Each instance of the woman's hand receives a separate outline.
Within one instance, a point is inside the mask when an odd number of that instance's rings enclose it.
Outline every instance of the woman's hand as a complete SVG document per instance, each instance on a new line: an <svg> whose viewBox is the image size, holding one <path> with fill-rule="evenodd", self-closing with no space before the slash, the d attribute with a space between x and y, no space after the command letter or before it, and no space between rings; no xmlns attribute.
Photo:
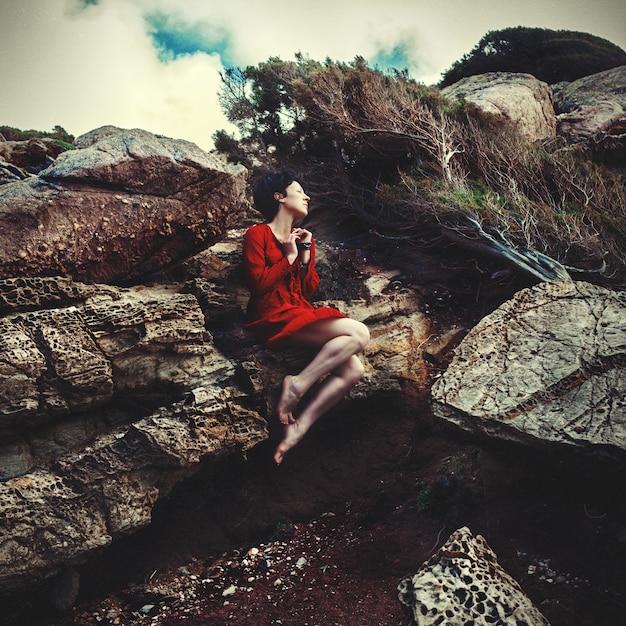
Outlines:
<svg viewBox="0 0 626 626"><path fill-rule="evenodd" d="M294 228L282 245L285 254L291 265L295 261L299 254L298 243L307 242L311 242L312 238L312 233L306 229L298 228Z"/></svg>
<svg viewBox="0 0 626 626"><path fill-rule="evenodd" d="M298 242L311 242L312 238L312 233L306 229L300 228L296 228L291 231L295 234Z"/></svg>

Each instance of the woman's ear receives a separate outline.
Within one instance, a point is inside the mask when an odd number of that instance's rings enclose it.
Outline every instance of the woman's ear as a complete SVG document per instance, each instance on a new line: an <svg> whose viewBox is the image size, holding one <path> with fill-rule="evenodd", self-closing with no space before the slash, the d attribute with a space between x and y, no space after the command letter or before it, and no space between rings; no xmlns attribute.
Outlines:
<svg viewBox="0 0 626 626"><path fill-rule="evenodd" d="M280 202L283 198L282 194L278 192L275 192L274 197L274 199Z"/></svg>

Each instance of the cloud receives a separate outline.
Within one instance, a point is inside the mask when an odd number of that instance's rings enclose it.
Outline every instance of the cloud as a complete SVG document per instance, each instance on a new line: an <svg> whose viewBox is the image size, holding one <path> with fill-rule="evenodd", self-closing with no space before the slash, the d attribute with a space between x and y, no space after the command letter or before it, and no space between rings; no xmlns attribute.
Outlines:
<svg viewBox="0 0 626 626"><path fill-rule="evenodd" d="M372 65L407 67L411 76L429 85L437 82L444 71L471 49L489 31L518 25L589 32L626 48L626 17L621 0L597 0L591 10L587 0L499 0L362 0L358 3L338 0L228 0L224 2L200 0L0 0L0 124L47 130L58 124L77 135L105 124L144 128L156 133L191 140L206 149L212 147L212 132L221 128L232 130L218 106L219 72L227 65L255 65L275 55L289 61L298 52L315 60L352 61L358 54Z"/></svg>
<svg viewBox="0 0 626 626"><path fill-rule="evenodd" d="M11 57L0 53L0 75L3 87L0 94L1 123L23 128L50 130L57 124L74 134L80 134L102 125L110 124L122 127L139 127L159 134L191 140L208 150L212 145L211 135L217 128L228 127L217 101L222 65L218 54L191 53L165 62L161 61L148 31L142 7L132 2L102 2L81 7L65 0L47 0L35 3L31 1L3 5L0 36L3 40L2 48L13 51ZM37 4L38 10L33 12L33 4Z"/></svg>

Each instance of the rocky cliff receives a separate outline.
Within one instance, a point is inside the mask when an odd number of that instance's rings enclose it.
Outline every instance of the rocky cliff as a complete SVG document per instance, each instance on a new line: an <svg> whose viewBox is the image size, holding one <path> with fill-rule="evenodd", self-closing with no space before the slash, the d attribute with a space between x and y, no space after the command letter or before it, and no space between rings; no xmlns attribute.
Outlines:
<svg viewBox="0 0 626 626"><path fill-rule="evenodd" d="M245 225L249 223L246 169L230 165L190 144L145 133L104 127L76 140L77 150L64 152L35 174L5 160L2 167L16 177L0 188L0 211L4 225L0 240L0 583L5 590L64 571L120 537L149 524L154 504L184 477L230 454L242 455L269 436L274 415L274 398L284 375L294 370L310 355L267 352L240 328L247 295L242 281L240 247ZM621 455L624 450L623 377L626 347L622 295L574 282L546 284L520 293L475 327L458 348L452 364L433 387L434 414L468 430L529 443L545 441ZM338 247L320 240L319 261L324 280L336 286L323 301L368 324L372 338L363 357L366 375L345 402L402 395L408 404L426 398L432 381L446 365L445 351L465 333L444 310L445 302L430 308L416 286L407 287L392 260L383 266L369 260L351 283L342 272ZM501 94L488 96L473 84L452 87L487 107L503 109L513 94L525 94L505 116L521 125L532 119L525 131L531 137L553 137L557 124L548 87L526 77L506 76L487 83Z"/></svg>

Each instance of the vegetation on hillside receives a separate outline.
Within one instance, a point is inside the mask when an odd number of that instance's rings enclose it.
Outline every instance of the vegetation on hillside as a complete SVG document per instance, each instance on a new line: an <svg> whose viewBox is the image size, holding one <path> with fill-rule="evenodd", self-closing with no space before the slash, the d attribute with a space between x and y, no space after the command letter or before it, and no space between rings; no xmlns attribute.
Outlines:
<svg viewBox="0 0 626 626"><path fill-rule="evenodd" d="M273 58L254 67L228 69L223 75L221 103L229 119L238 126L241 136L238 140L220 130L215 137L217 147L228 152L232 160L269 167L291 167L302 173L317 199L332 210L357 216L379 235L425 249L449 242L499 258L542 280L566 275L564 266L599 272L604 276L626 273L623 251L626 238L625 192L624 177L590 161L583 148L569 147L557 141L530 144L502 122L490 118L463 100L445 101L439 90L415 82L404 72L385 73L371 68L359 57L351 63L317 62L298 55L294 62Z"/></svg>
<svg viewBox="0 0 626 626"><path fill-rule="evenodd" d="M35 130L22 130L9 126L0 126L0 134L8 141L26 141L33 138L37 139L41 139L45 141L52 141L62 146L66 149L74 149L73 144L75 137L66 131L63 127L56 125L50 132Z"/></svg>
<svg viewBox="0 0 626 626"><path fill-rule="evenodd" d="M471 51L453 64L444 74L440 85L444 87L457 82L465 77L490 72L502 71L506 72L529 73L550 85L562 81L572 81L585 76L626 64L626 52L616 45L602 38L582 32L521 27L521 26L488 32Z"/></svg>

